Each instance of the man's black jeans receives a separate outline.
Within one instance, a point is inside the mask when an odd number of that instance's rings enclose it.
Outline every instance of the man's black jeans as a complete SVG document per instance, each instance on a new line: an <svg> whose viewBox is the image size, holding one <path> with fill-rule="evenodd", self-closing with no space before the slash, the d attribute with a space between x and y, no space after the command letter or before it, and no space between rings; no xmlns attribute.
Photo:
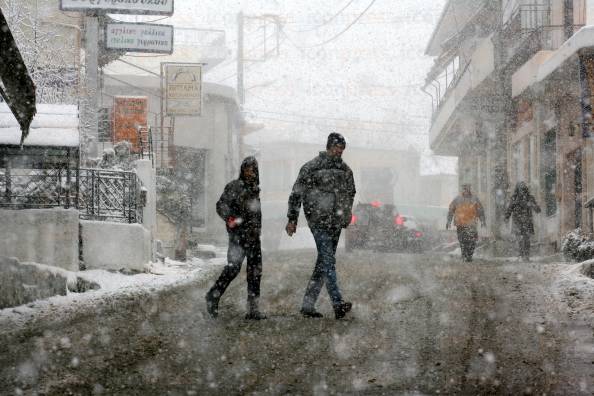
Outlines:
<svg viewBox="0 0 594 396"><path fill-rule="evenodd" d="M335 265L335 255L341 231L341 228L331 229L319 229L313 228L311 229L317 248L318 254L313 273L307 287L304 298L302 309L305 311L311 311L315 310L315 304L323 285L325 284L333 305L336 306L342 303L342 298L338 284Z"/></svg>
<svg viewBox="0 0 594 396"><path fill-rule="evenodd" d="M247 275L248 301L254 301L258 299L260 295L260 287L262 271L262 262L261 243L259 237L247 237L235 234L229 234L228 259L228 263L224 268L221 274L209 292L209 295L218 300L223 294L233 279L235 279L240 272L243 260L247 255Z"/></svg>

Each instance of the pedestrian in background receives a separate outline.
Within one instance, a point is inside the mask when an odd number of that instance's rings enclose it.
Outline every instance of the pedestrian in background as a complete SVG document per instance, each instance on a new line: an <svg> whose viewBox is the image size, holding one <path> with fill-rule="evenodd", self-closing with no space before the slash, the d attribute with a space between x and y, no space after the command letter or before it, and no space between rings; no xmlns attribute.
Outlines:
<svg viewBox="0 0 594 396"><path fill-rule="evenodd" d="M356 193L352 169L342 160L342 154L346 147L346 142L343 136L337 133L331 133L327 140L326 151L321 152L317 157L302 166L289 198L288 207L288 222L286 228L287 235L292 236L296 231L301 205L316 244L318 254L313 273L307 286L301 310L302 316L317 318L324 316L315 309L315 305L324 282L331 299L336 319L344 317L352 308L352 303L344 301L339 288L335 266L336 262L335 255L341 232L345 228L350 224L354 197Z"/></svg>
<svg viewBox="0 0 594 396"><path fill-rule="evenodd" d="M514 234L518 237L519 251L520 257L525 261L529 261L530 253L530 238L534 233L533 212L540 213L541 210L533 195L530 194L529 188L525 182L519 182L516 186L508 207L505 214L505 222L512 218L512 229Z"/></svg>
<svg viewBox="0 0 594 396"><path fill-rule="evenodd" d="M478 238L478 221L480 220L481 226L486 227L484 211L483 207L479 199L472 194L470 184L463 184L461 194L453 200L449 207L446 229L449 229L452 221L453 220L457 230L457 234L461 249L462 255L462 259L467 262L471 262L473 257L474 252Z"/></svg>
<svg viewBox="0 0 594 396"><path fill-rule="evenodd" d="M239 178L227 184L222 195L216 205L217 213L225 222L229 237L228 256L228 263L215 283L206 295L207 311L213 317L217 318L219 301L231 282L240 272L243 260L247 255L247 286L248 290L246 319L257 320L266 319L265 315L259 311L260 284L262 271L261 234L261 212L258 163L254 157L246 157L242 163Z"/></svg>

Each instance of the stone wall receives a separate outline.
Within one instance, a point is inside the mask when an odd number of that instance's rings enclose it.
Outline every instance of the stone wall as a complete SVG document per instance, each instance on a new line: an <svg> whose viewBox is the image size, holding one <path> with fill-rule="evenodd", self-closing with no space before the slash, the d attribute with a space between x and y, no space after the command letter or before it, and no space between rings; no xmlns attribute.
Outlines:
<svg viewBox="0 0 594 396"><path fill-rule="evenodd" d="M67 277L57 271L52 271L48 269L43 269L33 264L19 263L15 258L0 257L0 309L21 305L36 300L48 298L57 295L67 295Z"/></svg>

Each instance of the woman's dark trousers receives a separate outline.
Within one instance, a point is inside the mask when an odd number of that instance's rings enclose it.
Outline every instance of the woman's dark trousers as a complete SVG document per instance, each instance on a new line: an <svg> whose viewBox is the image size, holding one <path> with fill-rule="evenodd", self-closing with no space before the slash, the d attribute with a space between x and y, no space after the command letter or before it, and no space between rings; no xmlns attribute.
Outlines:
<svg viewBox="0 0 594 396"><path fill-rule="evenodd" d="M529 259L530 255L530 250L531 244L530 237L531 237L530 233L522 233L518 235L519 237L519 248L520 256L524 259Z"/></svg>
<svg viewBox="0 0 594 396"><path fill-rule="evenodd" d="M260 291L260 287L262 271L262 264L261 243L259 237L247 237L235 234L229 234L228 263L215 283L208 293L211 298L219 300L233 279L235 279L240 272L243 260L247 257L247 278L248 300L248 309L257 308Z"/></svg>

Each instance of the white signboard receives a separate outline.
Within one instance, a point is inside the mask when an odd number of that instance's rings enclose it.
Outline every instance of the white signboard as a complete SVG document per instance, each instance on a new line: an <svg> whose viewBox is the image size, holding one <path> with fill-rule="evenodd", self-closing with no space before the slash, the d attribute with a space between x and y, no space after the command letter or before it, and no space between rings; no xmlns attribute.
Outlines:
<svg viewBox="0 0 594 396"><path fill-rule="evenodd" d="M129 52L141 52L162 53L171 54L173 51L173 39L174 29L172 25L157 25L141 23L107 23L105 30L105 47L108 49L114 49L125 50Z"/></svg>
<svg viewBox="0 0 594 396"><path fill-rule="evenodd" d="M111 13L142 14L165 15L172 15L174 9L173 0L60 0L60 9L64 11L80 11L99 10Z"/></svg>
<svg viewBox="0 0 594 396"><path fill-rule="evenodd" d="M166 114L170 116L200 116L202 104L202 64L172 63L162 63L162 72L164 68L165 88Z"/></svg>

